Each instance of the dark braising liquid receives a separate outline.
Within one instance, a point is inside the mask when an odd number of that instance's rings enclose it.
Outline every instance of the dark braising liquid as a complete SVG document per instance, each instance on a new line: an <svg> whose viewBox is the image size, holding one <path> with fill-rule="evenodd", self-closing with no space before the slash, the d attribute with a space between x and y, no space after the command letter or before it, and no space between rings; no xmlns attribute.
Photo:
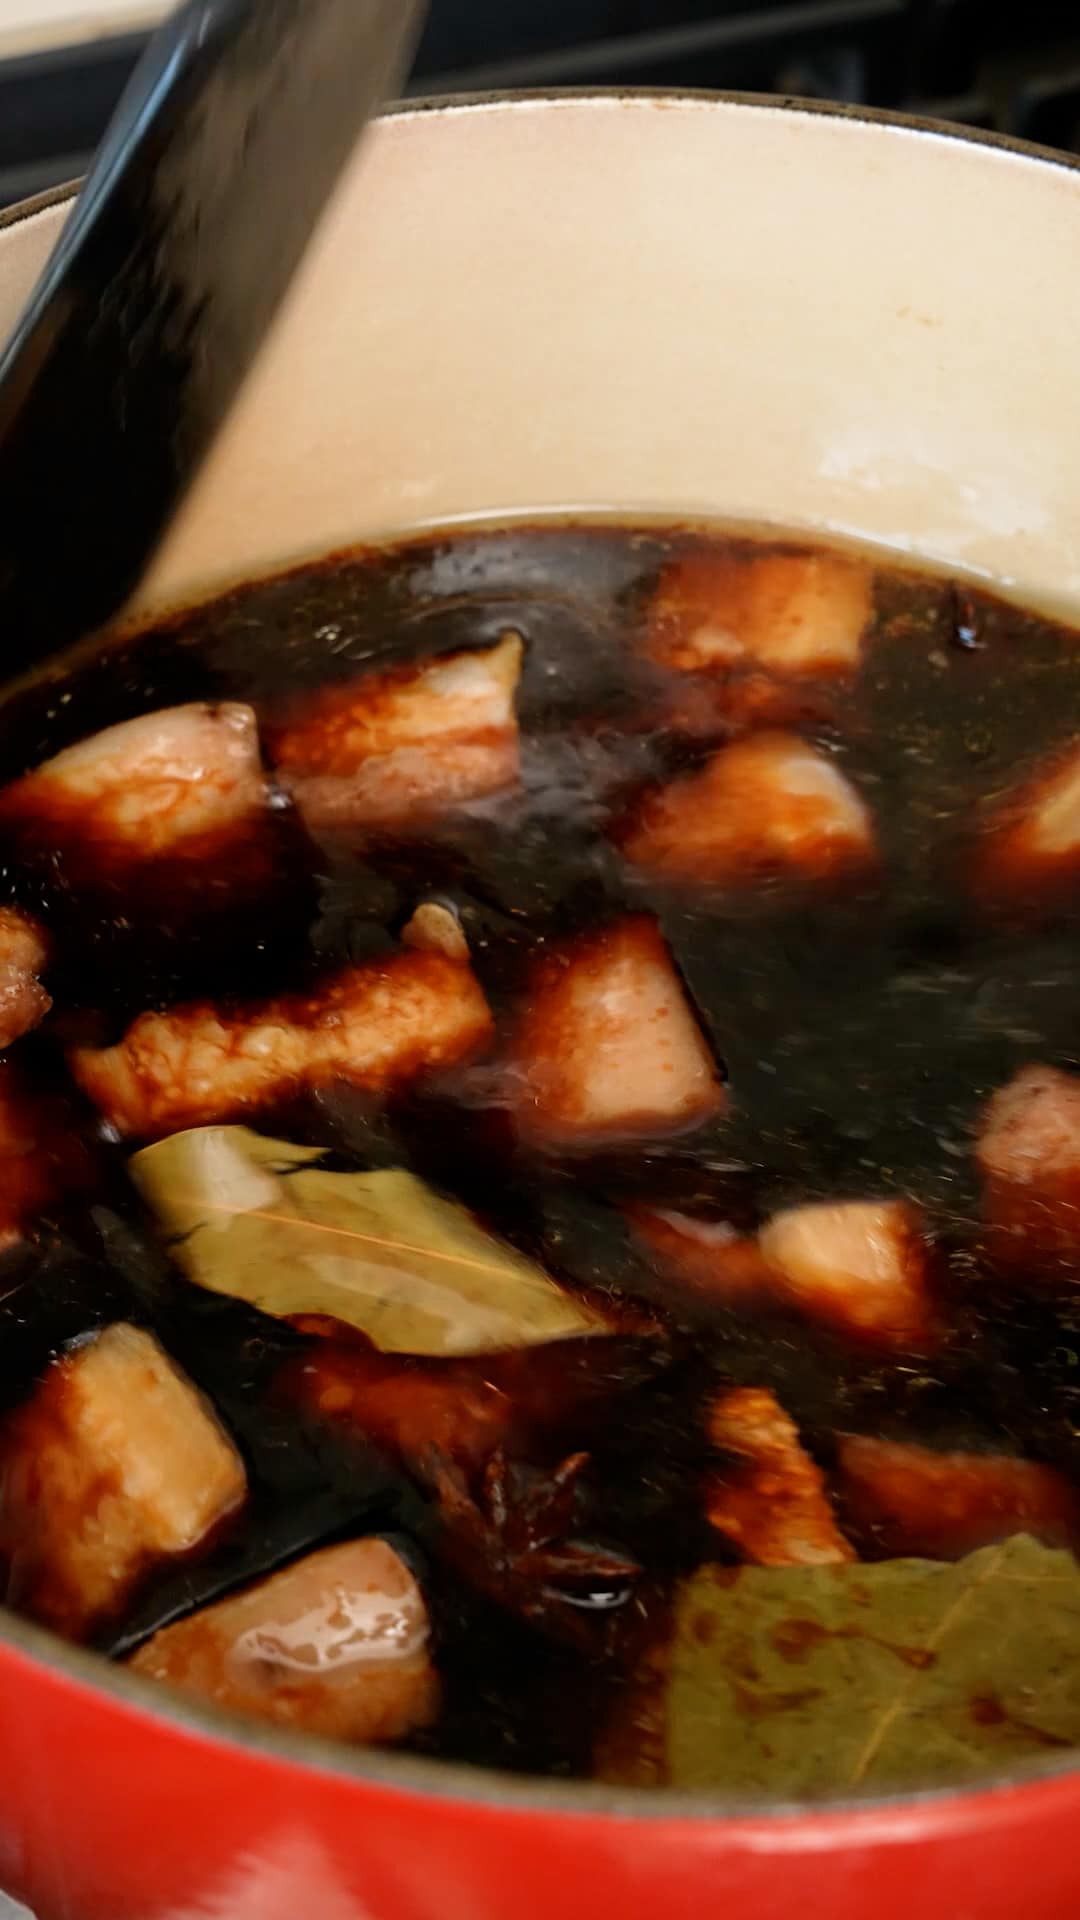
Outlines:
<svg viewBox="0 0 1080 1920"><path fill-rule="evenodd" d="M661 680L639 642L660 570L713 535L678 530L547 526L475 532L327 563L235 591L9 702L0 736L0 775L12 779L78 739L137 714L196 699L250 701L262 722L298 692L375 668L522 635L522 786L413 836L322 832L316 845L281 807L281 887L271 908L201 922L187 934L129 900L89 917L11 859L10 894L61 931L50 1022L16 1046L28 1075L63 1084L63 1041L116 1038L137 1013L201 995L277 993L388 949L420 899L452 902L496 1016L541 945L642 908L657 917L731 1094L720 1116L664 1139L562 1152L522 1143L476 1064L388 1099L334 1086L257 1118L267 1133L324 1147L336 1168L404 1165L464 1201L569 1287L616 1303L627 1329L602 1362L616 1382L559 1436L559 1450L590 1449L587 1531L630 1552L645 1570L632 1607L612 1610L585 1648L557 1644L456 1577L438 1553L440 1519L403 1462L288 1407L273 1384L310 1339L183 1281L127 1183L124 1152L80 1106L99 1178L4 1259L8 1290L0 1302L0 1390L15 1405L62 1344L119 1315L148 1324L212 1399L244 1451L253 1495L240 1523L190 1562L152 1579L101 1641L116 1656L186 1609L347 1532L385 1531L415 1559L431 1602L446 1703L436 1727L413 1743L444 1756L557 1775L589 1772L591 1731L660 1624L674 1577L709 1558L734 1558L701 1516L701 1482L711 1459L700 1410L721 1382L770 1387L828 1472L838 1430L1028 1456L1080 1482L1080 1297L1065 1285L1035 1290L998 1271L983 1246L972 1141L985 1101L1027 1062L1080 1069L1080 894L1033 915L985 911L963 876L974 827L999 795L1054 759L1080 725L1080 637L1047 620L912 572L879 570L860 670L793 712L791 725L833 758L871 810L879 857L873 869L825 888L671 886L626 865L612 831L642 789L693 768L725 738L639 722ZM670 1288L627 1227L621 1203L646 1201L754 1229L779 1207L833 1197L908 1197L925 1211L946 1331L929 1357L875 1353L777 1305L746 1313Z"/></svg>

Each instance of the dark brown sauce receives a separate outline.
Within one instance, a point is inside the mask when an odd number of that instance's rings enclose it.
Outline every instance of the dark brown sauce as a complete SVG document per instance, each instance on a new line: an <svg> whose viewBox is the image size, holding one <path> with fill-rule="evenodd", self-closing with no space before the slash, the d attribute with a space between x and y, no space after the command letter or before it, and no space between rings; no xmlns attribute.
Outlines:
<svg viewBox="0 0 1080 1920"><path fill-rule="evenodd" d="M976 1115L990 1093L1028 1061L1080 1068L1080 898L1017 924L975 911L959 880L973 824L992 797L1071 740L1080 714L1080 639L1052 622L936 580L881 570L862 670L798 728L833 751L871 809L883 860L875 873L821 899L767 885L732 894L678 891L629 876L606 832L644 785L699 763L705 744L636 723L656 691L656 673L633 643L660 568L705 535L594 526L479 532L328 563L239 590L10 701L0 724L0 778L7 780L105 725L189 699L244 699L270 719L290 694L381 665L493 642L511 627L527 642L518 709L524 744L523 789L414 839L308 841L291 813L279 821L286 887L267 912L209 920L183 941L140 918L138 900L86 917L49 872L6 860L9 889L62 933L54 1023L18 1047L28 1072L59 1077L57 1036L75 1028L116 1035L135 1014L198 994L288 990L389 947L419 900L434 895L456 905L483 986L497 1012L509 1005L537 944L644 906L658 917L734 1097L723 1117L670 1141L561 1157L523 1149L477 1071L393 1100L331 1090L265 1118L266 1130L323 1145L341 1167L404 1164L454 1192L571 1286L660 1309L669 1339L628 1364L616 1419L584 1420L569 1442L592 1450L589 1526L642 1561L646 1629L657 1625L674 1575L724 1551L701 1519L702 1399L715 1381L771 1386L826 1468L838 1429L1025 1454L1080 1480L1080 1294L1029 1292L996 1274L983 1253L971 1151ZM599 1634L590 1652L550 1644L444 1571L432 1510L397 1463L280 1403L273 1384L304 1341L284 1326L186 1285L174 1271L131 1195L120 1151L83 1112L101 1184L4 1260L10 1288L0 1300L0 1396L11 1405L68 1340L120 1314L146 1322L215 1402L243 1447L254 1493L242 1522L195 1562L155 1579L102 1642L119 1654L168 1619L311 1546L357 1530L387 1530L418 1558L432 1598L448 1704L424 1747L443 1755L555 1775L588 1772L591 1733L633 1656L634 1634ZM934 1235L949 1333L930 1363L877 1358L777 1310L749 1317L669 1294L623 1225L619 1200L648 1198L753 1226L790 1201L865 1194L913 1197ZM805 1651L792 1621L788 1658Z"/></svg>

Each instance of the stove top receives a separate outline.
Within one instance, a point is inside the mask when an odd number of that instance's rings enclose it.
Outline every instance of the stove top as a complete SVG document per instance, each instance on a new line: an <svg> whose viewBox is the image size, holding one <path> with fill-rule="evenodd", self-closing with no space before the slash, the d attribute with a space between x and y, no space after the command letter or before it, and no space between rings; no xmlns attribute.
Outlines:
<svg viewBox="0 0 1080 1920"><path fill-rule="evenodd" d="M416 95L480 88L623 85L750 89L912 110L1080 152L1080 21L1070 0L1029 0L1020 8L996 0L667 0L434 0L409 91ZM109 39L54 45L0 61L0 206L81 174L146 39L146 31L115 31ZM163 11L160 0L124 0L145 17Z"/></svg>

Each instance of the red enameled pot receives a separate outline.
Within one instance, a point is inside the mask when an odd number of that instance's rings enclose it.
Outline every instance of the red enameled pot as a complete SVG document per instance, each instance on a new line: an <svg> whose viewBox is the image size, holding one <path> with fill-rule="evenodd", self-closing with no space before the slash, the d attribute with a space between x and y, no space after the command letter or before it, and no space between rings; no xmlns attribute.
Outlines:
<svg viewBox="0 0 1080 1920"><path fill-rule="evenodd" d="M1048 605L1080 606L1080 170L1070 160L940 128L765 101L641 95L471 100L392 113L377 125L342 185L266 352L139 600L146 612L300 557L417 528L516 513L686 514L817 530L923 556ZM1063 1760L982 1789L816 1809L756 1808L509 1779L282 1737L196 1711L9 1618L0 1625L0 1879L54 1920L595 1920L597 1915L737 1913L741 1920L1014 1920L1059 1920L1080 1908L1080 1764ZM10 325L70 205L62 194L13 211L0 226L0 335Z"/></svg>

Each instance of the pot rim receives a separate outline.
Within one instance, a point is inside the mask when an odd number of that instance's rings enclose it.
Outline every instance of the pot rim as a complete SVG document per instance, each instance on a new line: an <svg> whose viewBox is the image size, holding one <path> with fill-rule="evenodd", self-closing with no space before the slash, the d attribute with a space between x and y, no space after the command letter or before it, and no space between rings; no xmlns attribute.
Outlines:
<svg viewBox="0 0 1080 1920"><path fill-rule="evenodd" d="M666 1788L628 1788L510 1773L380 1748L359 1748L229 1714L110 1664L99 1654L64 1640L0 1605L0 1661L6 1649L59 1680L190 1738L259 1759L378 1789L524 1816L569 1816L721 1826L726 1834L771 1851L806 1850L808 1821L821 1849L838 1839L894 1842L940 1830L980 1827L991 1809L997 1819L1022 1817L1036 1795L1071 1799L1080 1780L1080 1750L1069 1757L1029 1761L965 1787L939 1787L918 1791L854 1792L820 1801L763 1799ZM652 87L583 87L495 90L428 96L386 104L381 117L404 119L502 110L555 109L566 103L611 105L641 103L710 109L717 106L834 119L998 150L1055 169L1080 173L1080 157L1008 135L912 113L750 91ZM0 211L0 235L75 197L82 182L76 178Z"/></svg>
<svg viewBox="0 0 1080 1920"><path fill-rule="evenodd" d="M709 108L720 105L866 124L998 150L1070 172L1080 172L1080 156L1018 137L913 112L750 90L635 86L583 86L495 90L489 89L419 96L388 102L380 109L379 118L403 119L501 109L552 107L571 102L612 104L640 102ZM76 197L84 176L77 176L0 209L0 233Z"/></svg>

